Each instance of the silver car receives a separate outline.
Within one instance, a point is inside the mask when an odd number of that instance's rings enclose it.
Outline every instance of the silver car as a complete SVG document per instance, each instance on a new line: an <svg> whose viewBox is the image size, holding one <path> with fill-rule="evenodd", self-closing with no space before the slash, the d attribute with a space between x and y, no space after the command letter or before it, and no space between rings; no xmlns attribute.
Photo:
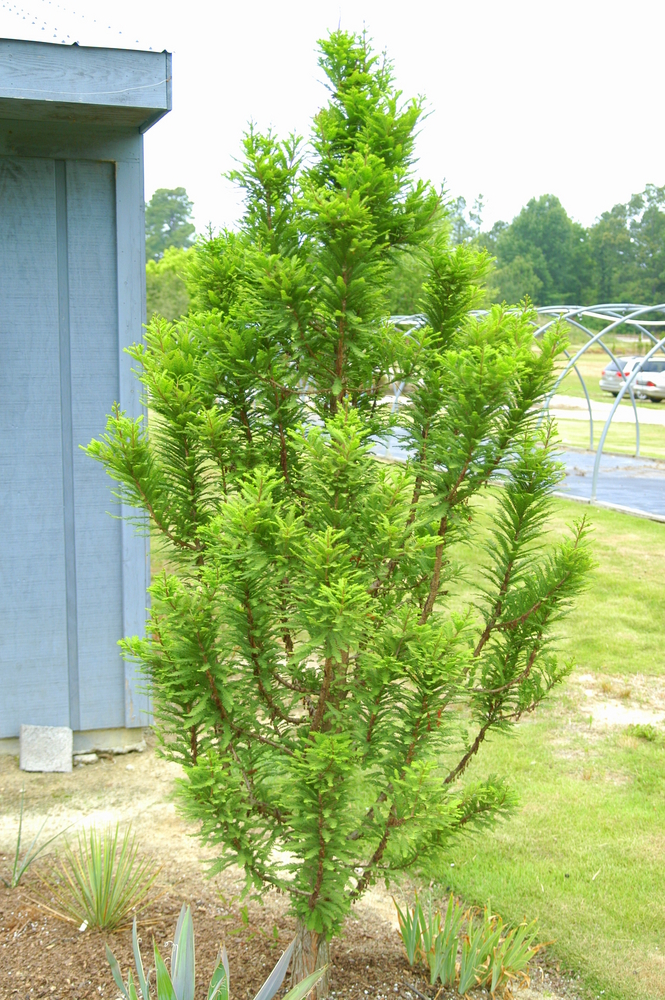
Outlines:
<svg viewBox="0 0 665 1000"><path fill-rule="evenodd" d="M614 396L617 396L626 378L632 371L638 362L642 360L642 356L617 357L617 360L622 370L618 369L614 361L610 360L602 372L599 384L601 389L610 393Z"/></svg>
<svg viewBox="0 0 665 1000"><path fill-rule="evenodd" d="M665 360L653 358L645 362L640 372L636 375L635 382L636 393L642 394L651 401L658 402L665 398Z"/></svg>

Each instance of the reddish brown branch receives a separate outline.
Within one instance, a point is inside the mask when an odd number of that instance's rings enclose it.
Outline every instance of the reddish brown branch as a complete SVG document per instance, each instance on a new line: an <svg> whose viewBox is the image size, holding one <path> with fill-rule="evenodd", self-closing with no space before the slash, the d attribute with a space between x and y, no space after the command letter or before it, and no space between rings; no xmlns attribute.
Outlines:
<svg viewBox="0 0 665 1000"><path fill-rule="evenodd" d="M318 701L312 721L311 731L315 732L320 730L323 722L327 700L329 695L333 677L333 660L331 656L325 659L323 682Z"/></svg>
<svg viewBox="0 0 665 1000"><path fill-rule="evenodd" d="M444 784L450 783L463 772L471 759L477 752L486 735L487 731L498 721L503 721L503 716L500 720L496 714L501 702L491 710L490 718L480 729L473 743L455 768L446 777ZM528 678L540 648L538 640L534 645L524 670L520 675L502 687L497 690L497 694L521 683ZM521 714L521 709L517 714Z"/></svg>
<svg viewBox="0 0 665 1000"><path fill-rule="evenodd" d="M480 654L495 627L502 610L503 600L507 591L514 564L512 560L508 564L500 588L498 596L491 614L487 622L486 626L474 651L473 655L476 659Z"/></svg>
<svg viewBox="0 0 665 1000"><path fill-rule="evenodd" d="M301 720L284 713L265 686L262 679L259 658L260 649L254 638L254 619L249 600L249 596L246 592L245 608L248 624L248 640L250 648L250 654L252 661L253 672L256 679L259 692L268 709L272 723L277 718L290 724L299 724Z"/></svg>
<svg viewBox="0 0 665 1000"><path fill-rule="evenodd" d="M265 745L271 746L274 749L289 756L293 757L295 753L283 744L277 743L257 733L250 731L246 731L234 725L224 707L213 677L209 668L205 673L209 684L212 699L222 720L228 723L235 735L249 741L254 740Z"/></svg>
<svg viewBox="0 0 665 1000"><path fill-rule="evenodd" d="M435 564L429 592L426 600L419 620L419 624L425 624L433 608L439 591L442 565L443 561L444 541L442 540L437 546L435 552ZM443 540L447 529L447 517L445 514L441 520L438 534Z"/></svg>
<svg viewBox="0 0 665 1000"><path fill-rule="evenodd" d="M367 866L364 869L351 895L352 900L358 899L366 889L371 881L374 868L379 864L385 851L392 828L400 825L394 804L391 807L384 831L381 839Z"/></svg>
<svg viewBox="0 0 665 1000"><path fill-rule="evenodd" d="M239 411L241 421L245 428L247 439L249 444L251 444L253 440L251 430L247 413L245 409L241 408Z"/></svg>
<svg viewBox="0 0 665 1000"><path fill-rule="evenodd" d="M309 909L313 910L319 896L323 880L324 865L326 850L325 840L323 836L323 805L321 792L318 793L318 832L319 846L317 870L317 876L314 888L309 899Z"/></svg>
<svg viewBox="0 0 665 1000"><path fill-rule="evenodd" d="M472 745L455 768L450 772L444 781L444 784L449 784L465 769L472 757L476 754L488 731L492 724L496 721L493 715L480 729Z"/></svg>

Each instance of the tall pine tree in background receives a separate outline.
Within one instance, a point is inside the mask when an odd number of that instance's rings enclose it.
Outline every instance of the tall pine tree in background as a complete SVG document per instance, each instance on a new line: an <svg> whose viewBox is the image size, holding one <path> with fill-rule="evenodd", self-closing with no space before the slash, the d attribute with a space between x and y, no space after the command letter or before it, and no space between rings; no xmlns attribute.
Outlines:
<svg viewBox="0 0 665 1000"><path fill-rule="evenodd" d="M191 246L195 229L191 220L193 205L183 187L172 189L156 189L145 209L146 251L146 259L157 261L162 258L166 249L170 247L184 249Z"/></svg>
<svg viewBox="0 0 665 1000"><path fill-rule="evenodd" d="M121 498L147 514L168 564L154 584L146 639L127 638L124 651L142 664L151 682L163 754L183 765L185 806L218 856L215 870L239 864L252 891L277 888L288 894L298 925L295 977L327 961L328 944L354 903L377 878L391 882L406 872L428 879L440 873L456 836L487 827L513 801L505 780L470 781L466 769L492 732L504 732L539 703L566 672L553 653L557 624L583 582L588 562L582 522L557 542L544 530L559 472L548 425L539 425L538 405L553 385L553 366L563 344L553 329L534 345L529 315L495 309L480 321L468 314L480 299L489 258L469 245L449 246L438 193L412 176L414 140L422 105L400 99L388 61L374 57L365 40L338 31L321 43L320 61L331 96L314 121L310 147L251 130L244 140L244 161L233 177L245 192L246 212L240 229L196 244L189 277L195 300L189 317L174 324L156 319L133 351L152 415L150 431L115 408L105 436L87 449L116 478ZM385 320L395 259L402 253L423 262L425 328L406 333ZM404 465L381 462L371 451L387 435L399 435L410 457ZM390 386L403 383L409 401L395 413Z"/></svg>

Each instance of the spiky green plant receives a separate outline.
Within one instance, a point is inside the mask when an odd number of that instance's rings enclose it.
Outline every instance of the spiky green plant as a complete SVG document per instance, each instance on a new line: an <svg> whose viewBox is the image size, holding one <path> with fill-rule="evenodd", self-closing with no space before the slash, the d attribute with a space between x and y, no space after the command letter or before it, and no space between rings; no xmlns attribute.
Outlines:
<svg viewBox="0 0 665 1000"><path fill-rule="evenodd" d="M428 898L426 906L423 906L417 898L416 901L416 908L418 916L420 931L420 943L421 955L426 962L434 947L434 943L440 933L441 915L439 911L434 909L431 894Z"/></svg>
<svg viewBox="0 0 665 1000"><path fill-rule="evenodd" d="M156 979L156 1000L195 1000L195 946L193 924L190 907L183 904L176 927L173 942L170 974L155 942L154 955ZM138 996L131 969L127 981L123 981L119 964L107 944L106 953L113 977L125 1000L151 1000L150 978L145 973L138 939L136 918L133 920L132 939L136 976L141 995ZM206 1000L229 1000L230 973L226 950L223 946L219 954L211 978ZM283 983L295 945L294 940L282 955L253 1000L272 1000ZM325 968L321 968L293 987L282 1000L302 1000L312 989L325 973Z"/></svg>
<svg viewBox="0 0 665 1000"><path fill-rule="evenodd" d="M87 449L119 483L118 494L160 537L167 570L155 580L146 638L127 637L124 652L139 661L150 680L163 755L183 765L186 808L217 857L215 872L237 864L245 870L248 892L275 887L289 896L298 925L295 968L307 972L328 961L328 944L356 900L377 880L392 882L408 871L429 880L440 871L457 836L485 829L514 802L506 779L467 781L466 766L482 750L492 757L491 734L506 731L539 704L567 672L554 653L558 626L584 581L588 563L583 520L561 539L546 530L560 471L553 438L539 408L552 386L563 339L555 326L535 344L531 312L497 307L481 319L469 313L480 298L489 259L469 246L450 247L440 195L414 176L414 143L423 104L400 98L389 63L373 55L367 40L337 31L320 44L330 100L315 118L310 148L250 129L235 178L245 193L246 211L238 232L214 235L191 252L192 314L176 324L154 321L133 354L151 414L151 430L114 408L105 436ZM407 332L385 319L394 259L406 252L425 262L424 327ZM378 462L373 449L391 435L399 435L409 461L400 465ZM396 411L390 387L403 386L409 402ZM488 526L480 524L479 510L492 511Z"/></svg>
<svg viewBox="0 0 665 1000"><path fill-rule="evenodd" d="M535 921L510 928L505 927L501 917L493 913L489 905L485 906L479 920L472 908L466 911L450 894L444 914L432 908L431 897L426 909L416 897L414 908L405 907L404 912L395 901L400 931L409 963L412 967L420 962L429 968L431 986L440 981L443 987L457 987L461 996L474 986L484 985L493 997L500 988L504 989L517 977L527 978L524 970L542 945L533 946L537 931Z"/></svg>
<svg viewBox="0 0 665 1000"><path fill-rule="evenodd" d="M397 902L393 900L397 911L399 928L409 964L413 966L419 958L422 938L419 915L420 906L417 897L413 909L406 906L403 912Z"/></svg>
<svg viewBox="0 0 665 1000"><path fill-rule="evenodd" d="M19 821L12 870L9 879L2 878L3 883L9 888L17 888L23 876L39 855L52 843L66 831L60 831L38 846L38 840L48 820L48 815L44 820L21 858L22 837L25 791L23 787L21 794L19 813Z"/></svg>
<svg viewBox="0 0 665 1000"><path fill-rule="evenodd" d="M486 981L490 959L500 942L502 927L502 923L495 918L489 907L485 907L481 921L474 920L471 916L461 943L458 990L459 995L465 995L469 989Z"/></svg>
<svg viewBox="0 0 665 1000"><path fill-rule="evenodd" d="M526 970L530 961L543 945L534 946L534 942L537 932L536 921L528 923L524 922L517 927L505 931L501 928L503 936L497 945L493 949L490 957L489 972L485 984L493 997L496 990L509 984L519 976L526 980Z"/></svg>
<svg viewBox="0 0 665 1000"><path fill-rule="evenodd" d="M462 906L456 901L451 892L445 913L439 921L440 929L434 939L432 947L426 957L430 971L430 982L433 986L439 979L444 987L451 985L455 982L456 974L456 965L459 937L465 915Z"/></svg>
<svg viewBox="0 0 665 1000"><path fill-rule="evenodd" d="M135 836L129 826L121 833L118 823L115 828L97 829L93 826L86 832L79 833L74 845L66 842L63 852L57 856L50 873L43 881L49 892L49 899L43 901L43 905L62 918L78 924L81 928L96 927L111 930L128 922L132 913L140 912L149 904L148 895L159 874L159 867L149 858L140 856Z"/></svg>

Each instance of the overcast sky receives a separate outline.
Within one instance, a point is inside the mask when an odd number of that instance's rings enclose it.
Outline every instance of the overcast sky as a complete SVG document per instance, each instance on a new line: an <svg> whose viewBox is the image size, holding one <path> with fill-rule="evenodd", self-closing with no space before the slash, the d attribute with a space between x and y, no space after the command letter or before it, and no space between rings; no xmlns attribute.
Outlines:
<svg viewBox="0 0 665 1000"><path fill-rule="evenodd" d="M575 0L513 0L436 0L335 0L215 0L67 0L66 4L51 0L0 1L0 36L173 51L173 111L146 134L145 178L146 198L158 187L185 186L194 203L196 227L232 225L239 214L237 195L222 175L232 167L248 119L285 134L293 130L306 135L311 116L325 99L316 60L316 40L331 29L368 30L378 49L386 48L405 96L425 95L429 112L418 141L418 173L471 202L479 192L485 197L484 228L499 219L510 220L531 197L554 192L574 218L585 224L650 183L665 185L664 71L665 5L661 0Z"/></svg>

